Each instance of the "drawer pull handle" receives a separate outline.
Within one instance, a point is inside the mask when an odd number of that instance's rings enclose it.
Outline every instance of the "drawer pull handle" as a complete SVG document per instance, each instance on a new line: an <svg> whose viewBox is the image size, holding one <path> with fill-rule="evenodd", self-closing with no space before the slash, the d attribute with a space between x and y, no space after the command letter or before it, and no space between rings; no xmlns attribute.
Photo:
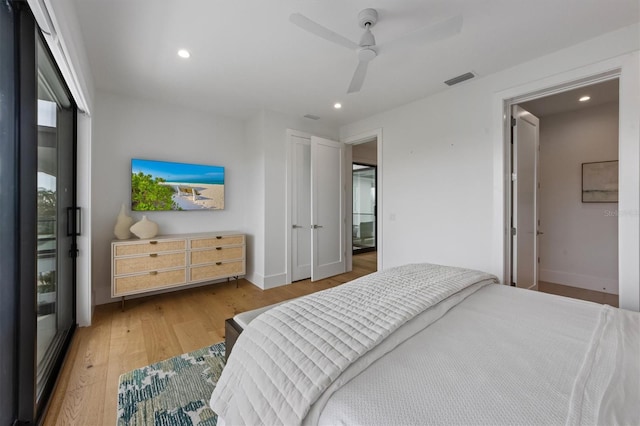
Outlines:
<svg viewBox="0 0 640 426"><path fill-rule="evenodd" d="M149 241L150 244L154 245L158 243L158 241L154 241L156 240L152 241Z"/></svg>
<svg viewBox="0 0 640 426"><path fill-rule="evenodd" d="M220 265L223 263L221 262L216 262L216 265Z"/></svg>
<svg viewBox="0 0 640 426"><path fill-rule="evenodd" d="M158 256L158 255L157 253L153 253L148 255L153 258L154 258Z"/></svg>
<svg viewBox="0 0 640 426"><path fill-rule="evenodd" d="M222 250L222 247L216 247L216 250Z"/></svg>
<svg viewBox="0 0 640 426"><path fill-rule="evenodd" d="M159 273L156 271L150 271L149 274L152 275L156 275Z"/></svg>
<svg viewBox="0 0 640 426"><path fill-rule="evenodd" d="M222 236L216 236L216 239L222 239Z"/></svg>

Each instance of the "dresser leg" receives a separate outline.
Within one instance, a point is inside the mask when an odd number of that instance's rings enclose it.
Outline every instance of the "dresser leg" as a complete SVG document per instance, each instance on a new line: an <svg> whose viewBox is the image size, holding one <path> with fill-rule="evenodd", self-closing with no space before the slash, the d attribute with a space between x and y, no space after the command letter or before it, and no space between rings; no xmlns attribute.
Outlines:
<svg viewBox="0 0 640 426"><path fill-rule="evenodd" d="M123 313L125 309L125 298L123 295L121 298L121 309Z"/></svg>

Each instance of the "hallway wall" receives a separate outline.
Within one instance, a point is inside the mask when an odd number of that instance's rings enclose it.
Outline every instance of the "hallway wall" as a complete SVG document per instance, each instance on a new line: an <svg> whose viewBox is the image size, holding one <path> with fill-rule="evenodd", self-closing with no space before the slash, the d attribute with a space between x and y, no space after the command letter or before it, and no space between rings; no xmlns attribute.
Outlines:
<svg viewBox="0 0 640 426"><path fill-rule="evenodd" d="M540 117L540 207L539 211L540 229L544 234L539 236L539 280L609 293L618 294L618 203L581 203L582 163L618 160L618 103L609 103L575 111Z"/></svg>

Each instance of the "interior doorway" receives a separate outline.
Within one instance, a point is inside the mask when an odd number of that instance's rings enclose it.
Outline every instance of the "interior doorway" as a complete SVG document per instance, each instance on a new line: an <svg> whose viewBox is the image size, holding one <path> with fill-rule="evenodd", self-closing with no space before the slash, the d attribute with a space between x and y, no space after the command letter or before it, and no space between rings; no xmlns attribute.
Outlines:
<svg viewBox="0 0 640 426"><path fill-rule="evenodd" d="M347 196L351 213L349 217L349 225L351 230L349 238L351 249L348 253L348 270L356 268L358 262L366 256L367 262L375 262L376 270L382 269L382 193L382 132L380 128L350 138L344 141L351 148L346 152L350 153L351 184Z"/></svg>
<svg viewBox="0 0 640 426"><path fill-rule="evenodd" d="M352 189L353 193L352 208L352 239L353 255L357 254L371 252L377 250L376 238L377 210L376 196L377 182L377 167L374 165L363 164L354 162L352 165Z"/></svg>
<svg viewBox="0 0 640 426"><path fill-rule="evenodd" d="M512 122L511 179L511 284L540 291L618 306L618 198L619 78L610 79L518 103L513 106ZM539 140L537 148L533 151L527 145L526 128L532 126L529 116L538 119ZM520 144L519 138L526 143Z"/></svg>

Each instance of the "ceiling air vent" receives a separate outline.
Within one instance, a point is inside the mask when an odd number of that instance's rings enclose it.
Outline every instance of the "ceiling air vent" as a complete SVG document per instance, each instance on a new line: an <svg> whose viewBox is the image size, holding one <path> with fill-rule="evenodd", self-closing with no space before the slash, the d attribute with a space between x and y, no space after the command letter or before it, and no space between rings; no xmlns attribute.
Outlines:
<svg viewBox="0 0 640 426"><path fill-rule="evenodd" d="M311 120L316 120L320 119L320 117L312 114L307 114L303 116L305 117L303 118L313 119Z"/></svg>
<svg viewBox="0 0 640 426"><path fill-rule="evenodd" d="M466 73L461 75L450 79L444 82L446 84L449 86L453 86L454 85L473 78L476 76L472 72L468 72Z"/></svg>

